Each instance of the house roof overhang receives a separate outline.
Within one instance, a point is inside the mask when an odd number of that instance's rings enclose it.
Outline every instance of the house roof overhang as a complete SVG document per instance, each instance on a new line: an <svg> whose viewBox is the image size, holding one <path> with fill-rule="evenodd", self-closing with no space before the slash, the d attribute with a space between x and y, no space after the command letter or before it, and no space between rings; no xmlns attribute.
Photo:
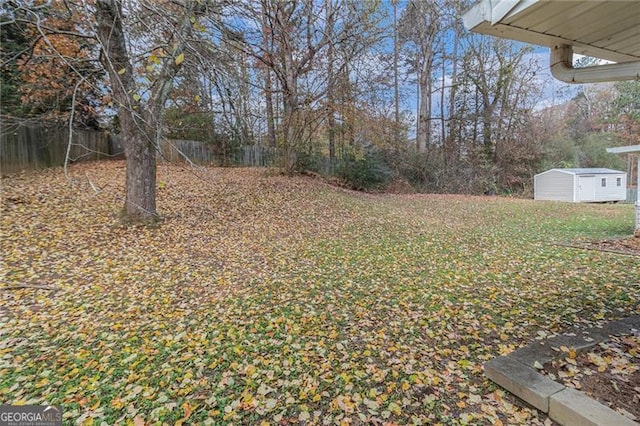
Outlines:
<svg viewBox="0 0 640 426"><path fill-rule="evenodd" d="M629 145L631 146L626 146L607 148L607 152L610 153L622 154L629 153L640 153L640 145Z"/></svg>
<svg viewBox="0 0 640 426"><path fill-rule="evenodd" d="M464 24L471 31L548 47L551 49L551 61L552 72L556 78L572 83L640 79L640 6L636 0L564 1L534 0L481 0L463 15ZM612 64L574 69L572 65L572 58L575 53L597 58L616 63Z"/></svg>

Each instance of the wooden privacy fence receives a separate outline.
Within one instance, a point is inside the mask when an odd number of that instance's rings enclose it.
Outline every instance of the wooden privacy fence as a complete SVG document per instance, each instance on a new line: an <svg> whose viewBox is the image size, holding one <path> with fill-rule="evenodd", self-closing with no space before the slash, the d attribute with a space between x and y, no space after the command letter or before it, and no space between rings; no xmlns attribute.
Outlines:
<svg viewBox="0 0 640 426"><path fill-rule="evenodd" d="M189 161L198 164L219 164L219 159L212 146L199 141L183 140L166 140L161 142L160 146L161 154L158 156L159 160L164 160L172 163L185 162Z"/></svg>
<svg viewBox="0 0 640 426"><path fill-rule="evenodd" d="M69 132L67 128L52 128L36 126L17 126L4 129L0 134L0 171L1 175L16 173L26 169L33 170L64 165L68 149L70 162L105 159L119 154L108 133L104 132L77 130L73 130L72 143L69 148Z"/></svg>
<svg viewBox="0 0 640 426"><path fill-rule="evenodd" d="M245 166L254 167L268 167L277 165L281 163L281 152L278 148L258 146L259 145L254 145L250 146L242 146L242 155L241 164Z"/></svg>
<svg viewBox="0 0 640 426"><path fill-rule="evenodd" d="M3 126L0 136L0 174L4 175L17 173L23 170L34 170L50 167L58 167L64 165L69 143L68 128L56 128L40 126ZM233 165L249 167L266 167L278 165L281 158L280 149L253 145L224 150L203 142L187 140L168 140L161 143L161 153L158 157L159 161L168 161L173 163L188 162L205 165ZM74 130L69 155L69 162L99 160L123 156L123 149L120 135L111 135L107 132Z"/></svg>
<svg viewBox="0 0 640 426"><path fill-rule="evenodd" d="M166 140L161 143L161 155L158 157L172 163L183 162L192 162L197 164L222 166L223 165L232 165L250 167L267 167L277 165L280 158L280 152L277 148L265 147L257 145L248 145L233 149L224 150L220 148L216 149L213 145L198 141L186 140Z"/></svg>

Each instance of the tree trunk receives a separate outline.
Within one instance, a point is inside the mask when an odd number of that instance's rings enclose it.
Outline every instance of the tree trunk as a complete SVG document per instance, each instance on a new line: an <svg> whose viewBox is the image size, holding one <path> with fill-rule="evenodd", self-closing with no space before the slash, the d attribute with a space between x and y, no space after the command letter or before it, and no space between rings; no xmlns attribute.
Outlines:
<svg viewBox="0 0 640 426"><path fill-rule="evenodd" d="M482 130L484 150L487 157L487 159L492 159L494 154L494 150L492 134L492 128L491 124L493 119L493 108L487 107L482 114Z"/></svg>
<svg viewBox="0 0 640 426"><path fill-rule="evenodd" d="M397 0L392 0L393 10L393 23L394 27L393 32L393 50L394 48L393 56L394 78L394 120L395 124L394 135L395 150L399 149L400 141L400 118L399 95L399 71L398 67L399 53L398 26L397 11L398 11Z"/></svg>
<svg viewBox="0 0 640 426"><path fill-rule="evenodd" d="M269 145L275 148L277 145L276 136L274 115L273 98L273 93L271 77L271 72L269 69L265 69L265 89L266 111L267 126L268 132L268 137Z"/></svg>
<svg viewBox="0 0 640 426"><path fill-rule="evenodd" d="M268 67L264 66L265 92L266 116L267 123L268 141L270 146L275 148L277 145L275 125L273 99L273 92L271 71ZM273 29L269 28L267 17L267 4L262 1L262 23L263 49L269 57L271 59L270 55L272 54L273 44L270 40L273 35Z"/></svg>
<svg viewBox="0 0 640 426"><path fill-rule="evenodd" d="M422 66L419 78L420 105L419 106L419 126L416 140L417 142L417 149L419 152L422 148L427 149L430 143L431 129L430 130L431 108L431 59L426 57Z"/></svg>
<svg viewBox="0 0 640 426"><path fill-rule="evenodd" d="M446 135L445 109L445 96L446 74L446 61L444 52L442 56L441 70L442 74L441 78L440 97L440 110L439 114L440 124L440 143L443 148L445 147Z"/></svg>
<svg viewBox="0 0 640 426"><path fill-rule="evenodd" d="M122 3L118 0L98 0L96 4L95 14L98 27L98 38L101 44L103 61L109 76L114 99L118 106L118 117L120 122L126 159L126 193L124 211L127 220L148 222L157 220L156 205L156 180L155 129L150 128L149 124L137 118L146 115L140 102L133 97L136 92L133 70L126 47L126 42L122 22Z"/></svg>
<svg viewBox="0 0 640 426"><path fill-rule="evenodd" d="M453 164L455 151L454 145L457 138L456 131L456 123L457 119L456 110L457 80L458 53L459 39L459 30L456 24L457 16L457 11L456 13L456 20L454 20L454 35L452 59L452 63L451 80L452 82L449 94L449 120L448 133L445 140L444 153L445 168L448 169ZM455 159L457 163L457 156L455 156Z"/></svg>
<svg viewBox="0 0 640 426"><path fill-rule="evenodd" d="M298 107L297 84L297 77L291 73L286 74L286 83L283 89L283 105L284 121L283 125L284 141L284 149L283 166L285 173L291 174L295 171L296 161L296 148L298 145Z"/></svg>
<svg viewBox="0 0 640 426"><path fill-rule="evenodd" d="M123 137L125 141L126 171L126 193L124 211L127 221L140 222L157 221L156 204L156 149L152 142L145 137L136 135L137 129L127 131L123 130Z"/></svg>
<svg viewBox="0 0 640 426"><path fill-rule="evenodd" d="M335 91L334 59L333 22L333 13L331 0L326 0L326 31L329 38L327 57L328 64L327 89L327 120L328 134L329 156L330 166L332 170L335 160Z"/></svg>

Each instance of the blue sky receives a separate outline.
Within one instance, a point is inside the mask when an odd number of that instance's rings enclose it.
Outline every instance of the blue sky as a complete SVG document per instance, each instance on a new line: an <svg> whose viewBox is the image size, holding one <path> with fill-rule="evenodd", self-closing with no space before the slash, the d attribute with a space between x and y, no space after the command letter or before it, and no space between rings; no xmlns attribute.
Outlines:
<svg viewBox="0 0 640 426"><path fill-rule="evenodd" d="M533 60L539 64L540 69L536 76L536 84L542 88L542 95L535 108L540 109L550 106L560 104L566 102L575 96L580 89L580 85L571 85L555 80L552 76L549 70L549 49L545 47L534 46L533 52L527 55L523 63ZM415 75L407 76L406 67L401 73L400 77L402 86L402 92L401 109L412 116L412 120L415 124L415 118L417 107L417 90L415 82ZM390 1L383 1L382 7L387 8L388 12L389 21L383 23L391 29L393 24L392 17L392 6ZM440 94L437 90L432 97L432 103L435 112L439 108ZM399 18L406 5L407 1L398 1L398 8ZM391 38L390 37L382 49L391 52L393 47ZM452 49L452 39L447 40L445 37L445 47L447 50ZM437 81L434 85L434 88L440 85L441 76L435 76ZM411 129L409 133L413 134L416 129Z"/></svg>

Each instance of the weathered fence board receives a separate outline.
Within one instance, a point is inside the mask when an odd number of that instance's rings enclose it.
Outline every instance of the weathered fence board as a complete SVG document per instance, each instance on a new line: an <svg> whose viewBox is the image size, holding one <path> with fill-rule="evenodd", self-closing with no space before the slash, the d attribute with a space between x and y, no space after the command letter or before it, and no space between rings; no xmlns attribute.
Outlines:
<svg viewBox="0 0 640 426"><path fill-rule="evenodd" d="M159 158L172 163L191 161L197 164L219 164L219 159L212 146L199 141L183 140L166 140L161 143L161 151Z"/></svg>
<svg viewBox="0 0 640 426"><path fill-rule="evenodd" d="M4 175L19 172L26 169L34 170L48 167L63 166L66 157L69 143L69 134L67 128L53 128L29 126L17 126L4 130L0 133L0 173ZM114 154L109 134L105 132L74 130L69 155L69 162L93 160L108 158Z"/></svg>
<svg viewBox="0 0 640 426"><path fill-rule="evenodd" d="M280 161L281 151L276 148L260 146L256 145L246 146L242 147L242 157L240 160L240 165L251 167L268 167L277 165Z"/></svg>

